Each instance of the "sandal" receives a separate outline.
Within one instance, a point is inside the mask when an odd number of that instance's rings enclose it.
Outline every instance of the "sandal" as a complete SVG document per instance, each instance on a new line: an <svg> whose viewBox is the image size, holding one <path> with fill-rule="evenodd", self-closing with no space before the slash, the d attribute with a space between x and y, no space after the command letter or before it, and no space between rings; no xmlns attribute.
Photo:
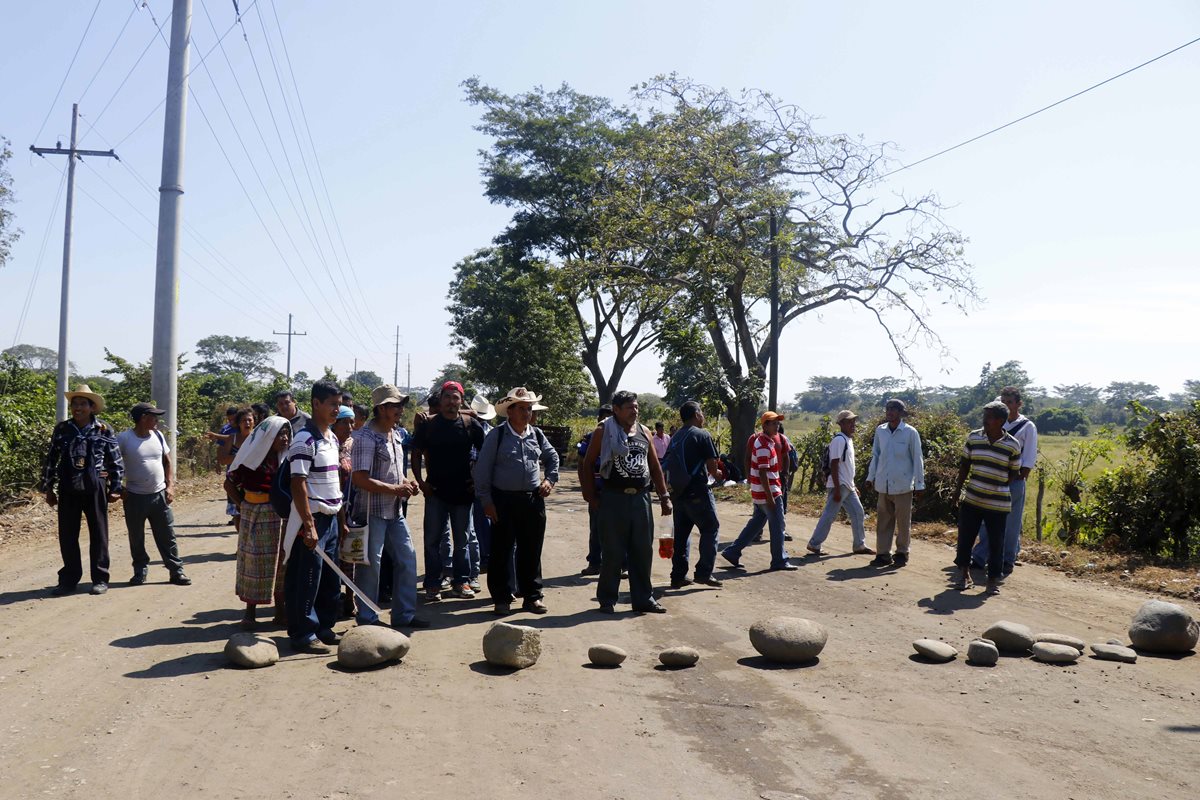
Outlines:
<svg viewBox="0 0 1200 800"><path fill-rule="evenodd" d="M973 588L975 585L970 575L969 570L961 570L960 572L953 581L953 588L960 591L964 591Z"/></svg>

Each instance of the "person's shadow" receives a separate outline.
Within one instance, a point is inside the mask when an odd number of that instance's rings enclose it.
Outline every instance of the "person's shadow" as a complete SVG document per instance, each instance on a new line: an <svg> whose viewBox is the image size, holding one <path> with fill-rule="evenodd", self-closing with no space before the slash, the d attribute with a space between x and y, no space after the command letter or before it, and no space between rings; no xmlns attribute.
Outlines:
<svg viewBox="0 0 1200 800"><path fill-rule="evenodd" d="M952 588L947 588L932 597L921 598L918 602L918 607L923 608L930 614L950 615L958 611L971 610L981 608L988 596L982 591L970 593Z"/></svg>

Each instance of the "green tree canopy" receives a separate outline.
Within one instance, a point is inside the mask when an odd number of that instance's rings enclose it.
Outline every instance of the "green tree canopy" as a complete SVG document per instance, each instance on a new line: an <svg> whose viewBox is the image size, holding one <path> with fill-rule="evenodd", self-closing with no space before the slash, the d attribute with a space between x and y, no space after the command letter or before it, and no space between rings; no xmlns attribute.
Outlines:
<svg viewBox="0 0 1200 800"><path fill-rule="evenodd" d="M239 373L249 378L273 378L276 372L272 362L274 355L280 352L280 345L271 341L215 334L197 341L195 349L198 360L194 371L202 374L215 375L231 372Z"/></svg>
<svg viewBox="0 0 1200 800"><path fill-rule="evenodd" d="M11 248L19 238L22 232L15 224L15 216L11 208L16 199L13 189L13 179L7 165L12 156L11 143L7 138L0 137L0 268L6 264L11 254Z"/></svg>
<svg viewBox="0 0 1200 800"><path fill-rule="evenodd" d="M27 344L18 344L3 350L3 354L13 357L19 363L26 368L34 371L45 372L53 372L57 370L58 358L57 350L50 348ZM69 368L71 374L76 374L77 370L75 364L71 361Z"/></svg>
<svg viewBox="0 0 1200 800"><path fill-rule="evenodd" d="M543 396L548 409L540 418L561 420L573 417L593 396L580 356L580 339L569 304L549 287L548 267L541 261L514 258L506 247L480 250L458 263L449 294L454 340L461 350L466 372L476 385L474 391L483 391L492 402L515 386L524 386Z"/></svg>

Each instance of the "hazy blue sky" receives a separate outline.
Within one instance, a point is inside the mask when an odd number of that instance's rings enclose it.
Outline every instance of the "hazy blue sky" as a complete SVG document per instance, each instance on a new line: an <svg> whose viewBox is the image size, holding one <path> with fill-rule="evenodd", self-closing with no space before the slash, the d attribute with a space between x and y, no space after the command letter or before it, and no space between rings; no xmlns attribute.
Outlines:
<svg viewBox="0 0 1200 800"><path fill-rule="evenodd" d="M444 307L453 263L491 240L508 217L482 197L478 167L477 111L463 102L460 82L473 74L509 93L567 82L581 91L623 99L636 82L672 70L715 86L764 88L820 117L818 129L896 143L899 161L913 161L1093 84L1200 35L1200 5L1194 2L830 3L800 2L408 3L275 1L304 109L353 268L335 261L309 185L264 41L264 20L285 85L291 85L269 0L260 0L190 79L198 103L189 103L184 215L189 228L180 294L180 347L215 332L264 338L286 327L288 311L309 335L296 340L293 369L349 371L354 361L391 379L394 326L401 325L401 383L408 354L414 383L426 383L453 355ZM918 352L913 358L925 383L972 383L983 363L1019 359L1041 385L1145 379L1171 391L1200 374L1195 358L1199 301L1195 186L1200 183L1200 48L1200 43L1110 85L964 149L894 176L890 191L935 191L952 207L946 218L970 239L967 253L987 301L967 317L939 311L933 321L953 350L953 360ZM0 134L12 139L17 222L26 232L0 276L0 346L11 345L65 165L63 158L38 159L26 151L51 109L39 146L67 139L71 101L82 99L82 147L116 148L127 166L157 187L161 155L162 109L132 133L164 96L167 47L153 33L171 10L167 0L137 10L132 0L104 0L59 99L52 100L94 6L92 0L49 3L4 2L0 41ZM77 170L71 356L85 372L101 368L104 346L132 360L150 357L156 199L123 165L93 158ZM896 375L898 366L880 330L862 313L835 309L785 330L780 395L790 397L814 374ZM50 226L48 244L20 341L54 347L56 339L62 224L60 207ZM215 42L234 20L231 2L195 0L193 67ZM660 368L651 352L628 372L627 388L653 390ZM285 192L253 123L257 121L290 188L289 159L302 191ZM311 213L325 268L293 203ZM222 107L222 98L267 188L265 193ZM262 74L287 155L262 98ZM305 135L296 100L289 99L300 137ZM238 91L235 75L254 110L252 118Z"/></svg>

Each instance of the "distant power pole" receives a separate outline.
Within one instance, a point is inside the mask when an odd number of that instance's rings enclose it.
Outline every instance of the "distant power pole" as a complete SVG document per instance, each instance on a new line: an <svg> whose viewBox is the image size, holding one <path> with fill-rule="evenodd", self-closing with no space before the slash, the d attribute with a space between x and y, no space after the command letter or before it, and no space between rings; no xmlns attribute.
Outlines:
<svg viewBox="0 0 1200 800"><path fill-rule="evenodd" d="M406 389L411 388L411 355L407 355L407 366L406 385Z"/></svg>
<svg viewBox="0 0 1200 800"><path fill-rule="evenodd" d="M288 343L287 348L286 376L289 381L291 380L292 340L293 336L303 336L308 334L305 332L294 332L292 325L293 315L289 313L288 318L288 330L285 332L272 331L274 335L286 335Z"/></svg>
<svg viewBox="0 0 1200 800"><path fill-rule="evenodd" d="M42 148L31 145L29 149L43 157L48 154L68 155L64 237L59 329L56 422L67 419L67 402L64 394L69 390L68 359L69 281L71 267L73 204L76 159L84 155L118 158L113 150L101 151L76 149L77 134L78 104L73 104L70 140L69 148L64 150L59 141L54 148Z"/></svg>
<svg viewBox="0 0 1200 800"><path fill-rule="evenodd" d="M398 368L399 354L400 332L399 324L396 326L395 345L395 355L394 370L393 385L398 385Z"/></svg>

